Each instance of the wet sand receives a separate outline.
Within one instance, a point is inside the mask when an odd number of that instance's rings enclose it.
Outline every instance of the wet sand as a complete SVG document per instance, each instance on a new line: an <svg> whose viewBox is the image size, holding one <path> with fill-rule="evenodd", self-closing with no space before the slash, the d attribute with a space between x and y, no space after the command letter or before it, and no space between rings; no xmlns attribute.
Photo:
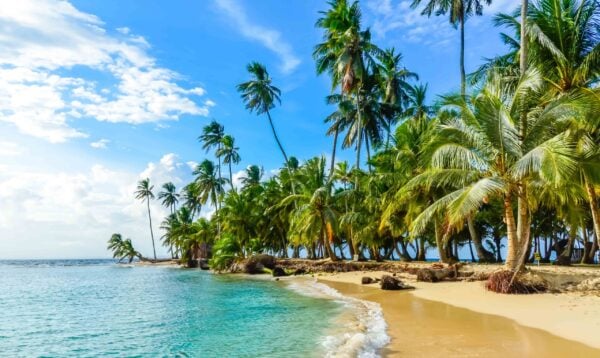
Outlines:
<svg viewBox="0 0 600 358"><path fill-rule="evenodd" d="M600 350L581 343L559 337L539 329L522 326L513 320L494 315L479 313L466 309L417 297L408 291L383 291L378 288L343 282L334 282L320 277L321 282L325 283L345 295L380 303L388 326L391 342L381 353L387 357L564 357L600 357ZM600 338L600 331L596 330L594 334ZM549 310L548 315L554 314Z"/></svg>

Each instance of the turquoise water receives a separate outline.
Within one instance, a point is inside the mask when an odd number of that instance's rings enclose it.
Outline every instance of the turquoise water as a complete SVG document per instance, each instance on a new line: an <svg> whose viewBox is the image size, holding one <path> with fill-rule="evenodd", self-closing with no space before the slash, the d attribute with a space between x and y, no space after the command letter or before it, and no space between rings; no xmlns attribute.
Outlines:
<svg viewBox="0 0 600 358"><path fill-rule="evenodd" d="M203 271L161 267L124 267L104 261L71 261L25 262L0 262L0 351L2 356L78 356L114 356L273 357L294 357L319 356L325 353L323 338L327 336L344 308L340 301L304 296L285 288L283 283L264 280L251 280L211 274Z"/></svg>

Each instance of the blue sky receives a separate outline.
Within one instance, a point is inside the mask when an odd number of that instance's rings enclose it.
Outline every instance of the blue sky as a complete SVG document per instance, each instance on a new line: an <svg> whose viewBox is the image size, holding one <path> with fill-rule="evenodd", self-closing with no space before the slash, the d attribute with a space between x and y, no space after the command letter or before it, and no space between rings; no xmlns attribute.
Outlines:
<svg viewBox="0 0 600 358"><path fill-rule="evenodd" d="M327 76L316 76L311 53L322 34L314 26L319 11L326 9L325 1L305 0L118 1L114 0L92 1L26 0L4 4L0 19L3 34L0 38L0 246L0 258L47 257L106 257L105 242L114 231L130 237L141 251L150 252L144 206L132 199L136 180L148 175L157 187L169 179L180 186L190 178L190 166L206 157L196 139L202 127L214 118L223 124L241 149L242 163L234 169L236 173L250 164L262 164L267 172L280 166L283 161L264 118L247 113L234 86L247 79L246 64L254 59L265 64L282 93L282 104L272 112L276 127L288 153L302 159L331 152L331 139L326 137L323 118L334 109L325 105L324 98L331 90ZM382 48L394 46L404 55L405 65L430 86L429 98L458 89L458 32L448 24L447 17L424 18L404 0L362 0L363 25L372 29L374 41ZM474 69L484 57L490 57L504 51L489 15L518 6L514 0L496 0L485 16L467 21L466 54L467 71ZM159 223L165 210L154 204L154 222ZM341 152L341 158L352 158L352 152Z"/></svg>

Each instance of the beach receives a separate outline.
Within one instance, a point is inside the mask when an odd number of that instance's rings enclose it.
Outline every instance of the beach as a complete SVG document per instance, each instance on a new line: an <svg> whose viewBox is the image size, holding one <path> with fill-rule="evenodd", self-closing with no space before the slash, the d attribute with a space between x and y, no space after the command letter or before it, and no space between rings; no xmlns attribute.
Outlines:
<svg viewBox="0 0 600 358"><path fill-rule="evenodd" d="M600 297L596 295L584 295L580 293L547 293L531 295L501 295L486 291L482 282L447 282L431 283L417 282L405 275L401 279L416 288L409 291L383 291L375 284L361 285L361 277L366 276L377 278L389 273L382 271L358 272L317 274L318 281L326 284L345 295L378 303L382 308L391 341L381 353L385 356L421 356L425 357L460 356L575 356L600 356L600 341L597 336L600 329ZM578 270L570 270L564 277L577 274ZM595 272L580 271L584 276Z"/></svg>

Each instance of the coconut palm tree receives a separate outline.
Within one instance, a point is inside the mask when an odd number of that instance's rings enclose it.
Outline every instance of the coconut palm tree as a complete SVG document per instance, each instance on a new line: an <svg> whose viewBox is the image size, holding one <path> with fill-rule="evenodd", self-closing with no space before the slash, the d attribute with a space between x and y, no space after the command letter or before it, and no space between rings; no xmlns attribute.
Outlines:
<svg viewBox="0 0 600 358"><path fill-rule="evenodd" d="M198 138L199 142L203 143L203 148L207 152L211 149L215 148L218 153L221 148L223 143L224 133L224 127L214 119L211 123L203 127L203 132ZM217 155L218 163L217 171L219 179L221 179L221 157Z"/></svg>
<svg viewBox="0 0 600 358"><path fill-rule="evenodd" d="M169 208L171 214L175 212L176 207L179 200L180 195L181 194L177 193L176 187L171 181L162 185L163 190L158 193L158 199L163 201L160 203L167 208Z"/></svg>
<svg viewBox="0 0 600 358"><path fill-rule="evenodd" d="M520 80L515 89L500 78L490 78L480 93L465 103L461 96L447 97L445 103L458 111L449 113L451 117L441 124L429 150L431 154L431 169L411 180L410 184L426 184L431 187L452 187L449 193L437 200L417 217L411 228L416 233L422 232L430 220L441 213L445 213L446 239L452 228L457 228L482 205L493 197L502 198L504 205L503 219L506 223L508 240L506 266L509 270L519 270L518 256L530 242L530 214L535 208L527 204L533 200L518 189L524 186L560 185L569 179L576 169L573 141L564 132L573 113L567 100L556 101L542 108L529 108L526 122L520 121L522 109L536 103L542 91L543 83L540 73L533 71ZM512 208L516 198L526 203L518 208L516 218ZM528 126L524 130L520 128L521 124ZM526 137L520 137L520 133L526 133Z"/></svg>
<svg viewBox="0 0 600 358"><path fill-rule="evenodd" d="M288 157L278 137L271 117L270 110L274 108L276 102L281 103L280 97L281 91L272 84L272 80L265 66L257 62L252 62L246 67L251 76L251 80L240 84L237 87L238 92L240 92L247 109L251 112L256 112L257 115L266 114L272 131L273 136L283 156L291 177L291 174ZM294 190L293 183L292 190Z"/></svg>
<svg viewBox="0 0 600 358"><path fill-rule="evenodd" d="M192 183L187 184L182 191L182 196L184 201L184 205L191 211L192 219L196 215L201 211L202 204L199 200L200 196L198 192L198 188L193 181Z"/></svg>
<svg viewBox="0 0 600 358"><path fill-rule="evenodd" d="M241 178L242 186L243 184L243 189L253 188L259 186L262 178L264 174L263 168L256 165L251 165L246 168L245 176Z"/></svg>
<svg viewBox="0 0 600 358"><path fill-rule="evenodd" d="M421 14L429 17L434 14L437 16L442 15L449 15L449 21L454 27L459 26L460 30L460 60L461 94L464 98L466 94L466 80L464 54L465 48L465 23L468 17L475 15L482 15L484 5L490 5L493 0L413 0L411 7L416 8L426 2Z"/></svg>
<svg viewBox="0 0 600 358"><path fill-rule="evenodd" d="M194 182L196 192L198 196L198 200L201 204L205 204L210 201L218 214L219 208L219 197L222 193L225 182L223 179L218 177L217 171L213 162L209 160L205 160L197 165L196 169L192 172L195 177Z"/></svg>
<svg viewBox="0 0 600 358"><path fill-rule="evenodd" d="M119 262L126 258L128 259L128 263L131 263L135 257L142 258L141 254L133 248L132 242L130 238L123 240L121 234L116 233L111 236L108 242L108 250L113 251L113 258L119 259Z"/></svg>
<svg viewBox="0 0 600 358"><path fill-rule="evenodd" d="M233 188L232 164L239 164L241 160L239 153L239 148L235 146L235 141L233 137L229 135L225 135L222 139L221 143L221 147L217 150L216 155L219 159L223 159L223 164L228 164L229 170L229 180L232 191Z"/></svg>
<svg viewBox="0 0 600 358"><path fill-rule="evenodd" d="M313 56L316 61L318 74L329 73L332 80L332 90L340 86L342 96L354 96L357 110L356 149L356 167L360 169L360 154L362 145L363 131L358 129L363 127L362 112L362 98L363 82L369 74L369 70L375 67L374 55L381 53L380 49L371 42L370 30L361 30L361 13L358 0L349 4L347 0L333 0L328 3L330 7L327 11L319 12L323 16L318 19L315 26L324 30L323 39L324 41L316 46L313 52Z"/></svg>
<svg viewBox="0 0 600 358"><path fill-rule="evenodd" d="M377 69L377 75L379 82L380 96L382 97L382 101L386 106L383 108L386 121L385 126L387 132L386 149L389 145L390 138L392 131L392 127L399 118L400 113L406 108L410 99L410 92L412 88L407 80L413 79L418 80L418 75L406 69L402 64L402 54L396 53L394 47L386 50L378 56L379 62Z"/></svg>
<svg viewBox="0 0 600 358"><path fill-rule="evenodd" d="M154 259L156 262L156 254L154 238L153 233L152 221L150 207L150 200L153 200L155 197L152 190L153 190L154 186L150 184L149 178L138 181L137 189L135 193L136 199L146 202L147 206L148 217L153 249Z"/></svg>
<svg viewBox="0 0 600 358"><path fill-rule="evenodd" d="M289 196L282 201L280 205L286 206L291 202L297 202L290 224L290 229L293 237L296 237L298 241L310 244L316 243L323 246L328 257L334 261L338 259L331 247L334 237L334 232L337 225L336 215L331 202L330 190L327 184L327 178L325 174L325 166L326 162L324 157L319 157L308 160L299 170L300 181L301 185L299 194Z"/></svg>

